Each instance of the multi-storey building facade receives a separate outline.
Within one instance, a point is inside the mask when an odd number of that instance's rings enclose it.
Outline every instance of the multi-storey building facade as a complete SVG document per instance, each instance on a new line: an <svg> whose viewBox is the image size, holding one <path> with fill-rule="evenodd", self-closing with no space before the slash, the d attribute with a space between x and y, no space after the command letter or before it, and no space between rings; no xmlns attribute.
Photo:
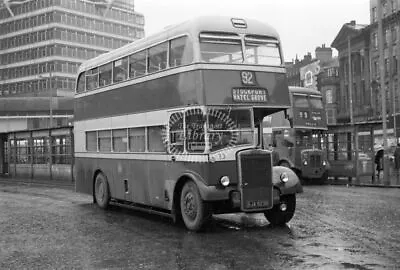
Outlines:
<svg viewBox="0 0 400 270"><path fill-rule="evenodd" d="M132 0L114 0L109 8L105 1L85 0L33 0L18 4L10 0L11 13L4 5L0 8L0 127L3 131L13 129L46 127L49 123L49 107L52 106L54 120L52 125L64 125L73 114L72 99L75 84L76 72L81 62L122 46L137 39L144 37L144 18L142 14L135 12ZM51 96L51 103L43 101Z"/></svg>
<svg viewBox="0 0 400 270"><path fill-rule="evenodd" d="M340 85L337 94L338 113L337 118L338 123L350 123L353 119L354 123L367 121L372 119L373 115L377 115L379 111L379 102L376 98L372 96L369 77L369 28L365 25L357 24L354 20L343 26L331 45L338 50ZM351 108L352 114L350 112Z"/></svg>
<svg viewBox="0 0 400 270"><path fill-rule="evenodd" d="M318 80L317 84L318 90L322 93L323 99L325 106L328 126L337 124L337 114L338 110L337 105L339 104L335 101L338 99L338 95L340 87L339 70L339 65L338 58L336 57L330 60L325 62L320 71L318 75Z"/></svg>
<svg viewBox="0 0 400 270"><path fill-rule="evenodd" d="M370 39L371 43L370 50L370 56L371 72L370 76L371 86L378 97L379 104L381 107L381 82L384 82L386 98L386 107L388 115L388 127L392 136L400 137L400 120L398 115L400 111L400 76L399 71L400 49L400 0L370 0ZM382 30L383 48L384 78L381 78L379 67L380 67L379 61L380 57L378 29L378 2L381 6ZM393 123L396 118L396 124Z"/></svg>
<svg viewBox="0 0 400 270"><path fill-rule="evenodd" d="M400 104L400 81L399 74L400 44L399 40L400 34L400 0L370 0L370 25L359 25L353 21L344 25L331 45L338 50L339 60L340 89L337 94L337 99L338 122L345 125L353 123L359 126L359 130L370 129L375 130L374 143L378 145L382 144L382 94L385 90L386 102L386 109L389 146L393 146L400 135L400 119L393 120L399 118ZM383 55L380 56L378 28L378 2L381 6L382 30ZM381 79L380 68L380 57L383 57L383 65L384 75ZM382 82L385 87L381 89Z"/></svg>

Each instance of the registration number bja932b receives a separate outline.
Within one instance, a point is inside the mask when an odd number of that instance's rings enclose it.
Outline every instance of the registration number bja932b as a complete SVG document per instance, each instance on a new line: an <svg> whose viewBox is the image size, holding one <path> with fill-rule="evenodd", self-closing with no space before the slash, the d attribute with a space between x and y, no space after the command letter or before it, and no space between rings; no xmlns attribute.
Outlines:
<svg viewBox="0 0 400 270"><path fill-rule="evenodd" d="M269 206L269 201L263 200L257 200L255 201L247 201L247 208L264 208Z"/></svg>

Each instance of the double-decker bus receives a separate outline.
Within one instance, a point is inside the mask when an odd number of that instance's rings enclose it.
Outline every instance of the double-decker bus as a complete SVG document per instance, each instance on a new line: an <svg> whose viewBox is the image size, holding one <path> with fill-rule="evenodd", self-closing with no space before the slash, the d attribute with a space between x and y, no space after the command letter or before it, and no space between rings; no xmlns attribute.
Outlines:
<svg viewBox="0 0 400 270"><path fill-rule="evenodd" d="M292 107L288 110L286 115L282 112L275 113L266 118L264 122L264 138L274 149L278 154L279 158L278 165L288 167L294 170L298 176L305 180L310 180L317 181L321 183L325 182L328 176L329 165L325 151L323 151L323 144L324 134L327 129L326 115L323 105L322 96L320 92L313 89L301 87L289 86Z"/></svg>
<svg viewBox="0 0 400 270"><path fill-rule="evenodd" d="M83 63L79 69L74 105L75 175L76 191L91 194L94 200L101 208L105 208L111 203L172 217L175 222L181 220L189 230L197 231L209 220L212 214L239 212L261 212L272 224L283 225L293 217L296 203L296 193L303 191L298 178L289 168L272 166L271 152L262 148L262 121L265 116L290 107L289 94L278 33L271 27L258 21L224 17L200 17L166 29L161 33L142 39Z"/></svg>

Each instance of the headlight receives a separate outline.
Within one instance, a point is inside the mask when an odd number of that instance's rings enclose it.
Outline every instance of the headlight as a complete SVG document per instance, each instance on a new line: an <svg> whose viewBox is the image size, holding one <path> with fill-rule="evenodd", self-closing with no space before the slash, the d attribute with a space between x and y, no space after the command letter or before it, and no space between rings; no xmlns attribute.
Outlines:
<svg viewBox="0 0 400 270"><path fill-rule="evenodd" d="M220 178L220 182L222 186L226 187L230 184L230 180L228 176L224 176Z"/></svg>
<svg viewBox="0 0 400 270"><path fill-rule="evenodd" d="M285 183L289 181L289 179L288 175L284 172L282 174L281 172L280 178L281 182Z"/></svg>
<svg viewBox="0 0 400 270"><path fill-rule="evenodd" d="M304 160L303 163L304 166L307 166L308 164L307 160Z"/></svg>

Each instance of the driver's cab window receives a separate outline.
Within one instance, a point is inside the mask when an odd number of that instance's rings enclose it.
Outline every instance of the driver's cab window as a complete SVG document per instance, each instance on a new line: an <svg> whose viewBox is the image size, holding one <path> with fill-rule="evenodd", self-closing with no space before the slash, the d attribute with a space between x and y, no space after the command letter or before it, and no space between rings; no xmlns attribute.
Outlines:
<svg viewBox="0 0 400 270"><path fill-rule="evenodd" d="M183 153L184 151L184 121L183 112L177 112L170 115L169 124L169 151L172 153Z"/></svg>
<svg viewBox="0 0 400 270"><path fill-rule="evenodd" d="M185 129L186 146L187 152L196 153L202 153L206 150L205 143L205 124L206 118L201 109L197 108L198 109L192 109L185 112L185 121L186 131Z"/></svg>
<svg viewBox="0 0 400 270"><path fill-rule="evenodd" d="M206 149L205 144L205 124L206 118L201 109L190 109L184 112L178 112L170 114L169 125L169 153L182 153L186 152L193 153L204 153Z"/></svg>

